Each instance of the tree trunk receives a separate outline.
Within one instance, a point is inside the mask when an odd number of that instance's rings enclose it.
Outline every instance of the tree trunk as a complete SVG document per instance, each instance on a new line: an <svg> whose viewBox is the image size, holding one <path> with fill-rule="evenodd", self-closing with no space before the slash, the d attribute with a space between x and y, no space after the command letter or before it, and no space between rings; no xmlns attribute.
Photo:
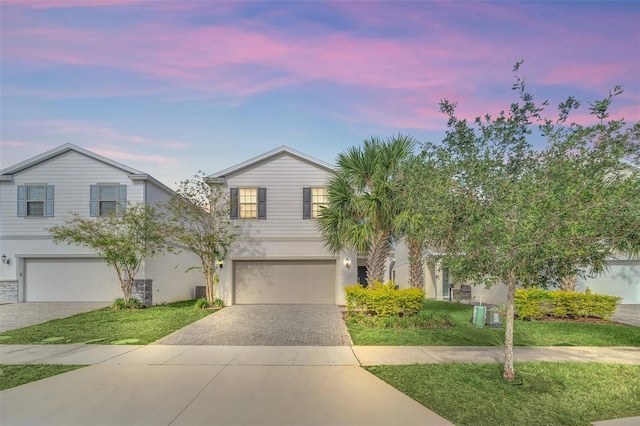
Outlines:
<svg viewBox="0 0 640 426"><path fill-rule="evenodd" d="M564 291L571 292L576 292L577 290L577 276L573 275L569 276L567 276L562 278L560 281L559 288Z"/></svg>
<svg viewBox="0 0 640 426"><path fill-rule="evenodd" d="M423 250L424 242L420 240L409 240L408 244L409 248L409 284L411 288L424 288L424 267Z"/></svg>
<svg viewBox="0 0 640 426"><path fill-rule="evenodd" d="M372 243L368 254L367 275L367 283L369 284L373 281L385 282L385 274L386 264L390 249L389 241L391 234L390 232L385 232L378 235Z"/></svg>
<svg viewBox="0 0 640 426"><path fill-rule="evenodd" d="M513 381L515 378L515 372L513 362L513 333L514 325L515 303L515 295L516 283L515 276L512 272L507 283L507 308L506 317L505 340L505 360L503 374L503 378L508 381Z"/></svg>
<svg viewBox="0 0 640 426"><path fill-rule="evenodd" d="M128 303L131 298L132 289L134 284L134 277L130 277L125 280L121 282L121 289L123 293L123 296L125 303Z"/></svg>

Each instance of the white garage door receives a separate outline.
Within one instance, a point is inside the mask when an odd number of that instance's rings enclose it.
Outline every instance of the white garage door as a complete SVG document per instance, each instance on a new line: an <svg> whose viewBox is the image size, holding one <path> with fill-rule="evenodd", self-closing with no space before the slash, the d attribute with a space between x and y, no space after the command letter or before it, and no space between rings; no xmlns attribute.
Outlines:
<svg viewBox="0 0 640 426"><path fill-rule="evenodd" d="M303 261L293 260L291 261L234 261L234 300L236 304L336 304L336 260L318 261Z"/></svg>
<svg viewBox="0 0 640 426"><path fill-rule="evenodd" d="M116 298L121 296L120 286L115 270L104 263L101 259L95 258L26 258L25 263L25 300L30 302L59 301L112 301Z"/></svg>
<svg viewBox="0 0 640 426"><path fill-rule="evenodd" d="M584 291L587 286L593 293L604 294L621 297L622 299L621 304L640 304L640 261L612 261L607 270L594 278L589 278L580 280L580 290Z"/></svg>

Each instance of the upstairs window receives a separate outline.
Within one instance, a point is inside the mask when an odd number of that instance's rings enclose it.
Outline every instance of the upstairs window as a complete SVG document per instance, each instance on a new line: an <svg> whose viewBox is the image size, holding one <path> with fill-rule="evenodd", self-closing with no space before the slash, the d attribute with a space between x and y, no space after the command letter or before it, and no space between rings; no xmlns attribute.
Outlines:
<svg viewBox="0 0 640 426"><path fill-rule="evenodd" d="M326 189L322 187L305 187L303 190L303 219L319 218L320 208L328 204Z"/></svg>
<svg viewBox="0 0 640 426"><path fill-rule="evenodd" d="M17 213L18 217L53 217L54 213L53 207L54 199L54 185L38 184L36 185L26 184L17 186Z"/></svg>
<svg viewBox="0 0 640 426"><path fill-rule="evenodd" d="M126 204L126 195L127 189L126 185L112 184L99 184L90 186L90 216L96 216L105 217L113 214L117 214L125 208Z"/></svg>
<svg viewBox="0 0 640 426"><path fill-rule="evenodd" d="M231 188L230 198L231 204L231 219L266 219L266 188Z"/></svg>
<svg viewBox="0 0 640 426"><path fill-rule="evenodd" d="M253 219L257 218L257 196L258 188L239 188L239 219Z"/></svg>

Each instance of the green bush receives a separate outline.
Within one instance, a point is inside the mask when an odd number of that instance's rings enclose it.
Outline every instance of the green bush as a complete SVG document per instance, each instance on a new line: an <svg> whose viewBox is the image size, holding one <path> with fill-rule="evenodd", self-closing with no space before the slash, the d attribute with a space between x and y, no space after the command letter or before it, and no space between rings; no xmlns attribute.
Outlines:
<svg viewBox="0 0 640 426"><path fill-rule="evenodd" d="M131 298L125 302L124 298L117 298L111 306L116 310L127 310L144 309L144 304L139 299L135 298Z"/></svg>
<svg viewBox="0 0 640 426"><path fill-rule="evenodd" d="M377 282L373 282L366 289L359 284L351 286L345 288L347 307L349 313L359 312L366 313L371 313L377 316L404 315L412 315L418 312L422 308L425 295L424 291L418 288L402 289L397 290L391 281L384 284Z"/></svg>
<svg viewBox="0 0 640 426"><path fill-rule="evenodd" d="M397 315L385 316L374 316L359 314L351 314L349 318L354 322L365 327L395 329L423 329L446 328L454 325L453 320L448 314L436 313L423 310L414 315L409 315L401 316Z"/></svg>
<svg viewBox="0 0 640 426"><path fill-rule="evenodd" d="M216 309L223 308L225 305L223 300L218 298L217 298L211 303L205 298L201 298L196 300L195 308L198 309Z"/></svg>
<svg viewBox="0 0 640 426"><path fill-rule="evenodd" d="M541 319L545 317L566 318L574 318L597 317L608 319L614 312L620 300L618 297L596 294L561 291L551 291L540 289L517 289L515 296L515 307L517 316L521 319L526 320Z"/></svg>

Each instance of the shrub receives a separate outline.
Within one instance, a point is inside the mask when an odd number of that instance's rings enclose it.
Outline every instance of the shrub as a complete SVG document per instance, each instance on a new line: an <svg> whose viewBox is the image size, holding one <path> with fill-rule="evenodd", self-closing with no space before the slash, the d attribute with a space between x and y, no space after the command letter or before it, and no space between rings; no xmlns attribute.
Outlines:
<svg viewBox="0 0 640 426"><path fill-rule="evenodd" d="M388 282L384 284L377 282L372 282L366 289L359 284L345 288L347 308L350 313L358 312L367 313L371 313L377 316L404 315L412 315L418 312L422 308L425 295L424 291L418 288L402 289L398 290L392 282Z"/></svg>
<svg viewBox="0 0 640 426"><path fill-rule="evenodd" d="M198 309L216 309L223 308L225 305L223 300L218 298L216 298L211 304L208 299L204 298L201 298L196 300L195 308Z"/></svg>
<svg viewBox="0 0 640 426"><path fill-rule="evenodd" d="M443 328L453 326L453 319L447 314L436 314L432 312L425 311L421 311L414 315L407 315L401 316L397 315L385 316L374 316L359 314L354 314L350 315L349 320L364 326L374 328L413 329L424 329Z"/></svg>
<svg viewBox="0 0 640 426"><path fill-rule="evenodd" d="M117 298L111 306L116 310L129 310L144 309L144 304L139 299L135 298L131 298L127 301L124 300L124 298Z"/></svg>
<svg viewBox="0 0 640 426"><path fill-rule="evenodd" d="M599 317L607 320L614 312L620 300L618 297L596 294L561 291L551 291L539 289L517 289L515 297L515 307L518 317L524 320L541 319L545 317L570 318Z"/></svg>

